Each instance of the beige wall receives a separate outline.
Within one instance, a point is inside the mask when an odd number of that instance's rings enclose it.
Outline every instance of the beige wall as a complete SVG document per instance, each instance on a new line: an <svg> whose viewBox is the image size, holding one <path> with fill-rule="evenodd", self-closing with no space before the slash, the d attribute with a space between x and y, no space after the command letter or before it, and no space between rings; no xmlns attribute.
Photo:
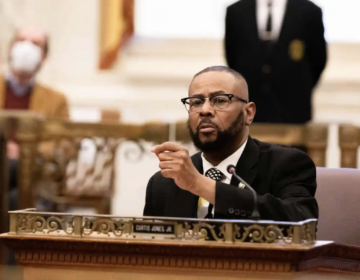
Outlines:
<svg viewBox="0 0 360 280"><path fill-rule="evenodd" d="M79 81L84 77L88 77L96 72L98 41L97 42L98 28L98 0L54 0L50 1L46 0L0 0L0 11L2 24L0 27L1 34L0 39L1 52L3 59L6 54L9 39L15 28L24 25L33 25L40 26L50 34L50 56L45 68L42 72L42 78L52 84L57 82L61 83L66 78Z"/></svg>
<svg viewBox="0 0 360 280"><path fill-rule="evenodd" d="M124 110L125 120L143 121L149 118L165 119L172 112L171 118L185 118L179 99L185 95L190 78L197 71L209 65L224 64L222 44L221 40L180 40L174 39L164 40L158 39L150 40L136 39L125 51L121 58L121 62L113 71L100 73L96 68L98 56L98 45L99 5L98 0L11 0L0 0L1 20L0 52L5 55L8 40L15 27L24 24L36 24L46 29L51 35L51 54L47 63L41 74L41 80L63 90L70 100L73 106L104 107L114 107ZM360 57L360 45L346 45L336 44L329 46L329 62L323 80L314 97L315 113L315 121L349 121L360 122L357 109L360 102L360 73L359 69ZM139 114L128 108L137 105ZM337 113L332 113L335 108Z"/></svg>

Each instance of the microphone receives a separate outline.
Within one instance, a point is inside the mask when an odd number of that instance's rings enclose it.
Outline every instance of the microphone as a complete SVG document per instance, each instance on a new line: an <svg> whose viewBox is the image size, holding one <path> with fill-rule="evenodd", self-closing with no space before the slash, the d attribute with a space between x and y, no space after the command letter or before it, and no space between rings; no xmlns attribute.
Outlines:
<svg viewBox="0 0 360 280"><path fill-rule="evenodd" d="M253 211L251 217L252 219L256 220L260 219L260 215L258 211L257 202L257 195L253 188L245 181L238 175L236 173L236 167L233 165L228 165L227 169L228 173L233 175L234 176L241 182L252 192L254 200L254 204Z"/></svg>

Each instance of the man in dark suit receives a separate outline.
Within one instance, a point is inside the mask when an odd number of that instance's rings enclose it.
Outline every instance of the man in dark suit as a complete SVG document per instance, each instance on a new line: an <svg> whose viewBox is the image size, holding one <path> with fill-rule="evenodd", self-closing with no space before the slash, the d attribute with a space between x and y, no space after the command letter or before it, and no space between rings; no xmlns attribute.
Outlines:
<svg viewBox="0 0 360 280"><path fill-rule="evenodd" d="M255 104L248 101L248 93L246 81L240 74L224 66L212 66L196 74L189 88L189 97L181 99L189 112L188 125L189 131L195 145L201 152L191 157L186 149L178 144L169 142L153 147L152 151L158 156L160 171L152 176L147 186L144 216L155 216L195 218L244 219L250 218L254 205L253 195L233 176L227 172L227 166L231 164L235 165L237 174L255 189L257 196L257 204L261 219L284 221L298 221L318 217L318 206L314 197L316 189L316 169L311 159L304 153L296 149L261 142L249 137L249 129L256 112Z"/></svg>
<svg viewBox="0 0 360 280"><path fill-rule="evenodd" d="M226 59L229 67L242 74L247 80L252 101L257 105L258 113L253 122L290 123L306 123L312 119L312 108L311 103L312 93L325 67L327 58L326 42L324 36L324 29L321 9L309 0L241 0L229 6L226 13L225 32L225 47Z"/></svg>

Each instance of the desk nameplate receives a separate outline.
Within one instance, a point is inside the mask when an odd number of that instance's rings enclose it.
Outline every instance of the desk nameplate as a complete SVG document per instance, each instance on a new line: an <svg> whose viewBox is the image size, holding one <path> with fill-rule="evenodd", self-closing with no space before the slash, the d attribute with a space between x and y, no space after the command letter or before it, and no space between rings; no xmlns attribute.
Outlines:
<svg viewBox="0 0 360 280"><path fill-rule="evenodd" d="M158 223L138 222L134 222L133 225L133 233L140 234L152 234L171 235L175 235L175 224L173 223Z"/></svg>

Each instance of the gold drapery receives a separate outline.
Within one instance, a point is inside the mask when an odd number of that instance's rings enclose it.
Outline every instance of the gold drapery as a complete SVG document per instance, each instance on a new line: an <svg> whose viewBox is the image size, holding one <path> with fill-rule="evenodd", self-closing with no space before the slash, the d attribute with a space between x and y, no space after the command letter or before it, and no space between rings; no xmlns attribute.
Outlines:
<svg viewBox="0 0 360 280"><path fill-rule="evenodd" d="M134 33L134 0L100 0L100 33L99 52L100 50L99 59L99 69L103 70L110 69L118 57L118 54L121 48Z"/></svg>

